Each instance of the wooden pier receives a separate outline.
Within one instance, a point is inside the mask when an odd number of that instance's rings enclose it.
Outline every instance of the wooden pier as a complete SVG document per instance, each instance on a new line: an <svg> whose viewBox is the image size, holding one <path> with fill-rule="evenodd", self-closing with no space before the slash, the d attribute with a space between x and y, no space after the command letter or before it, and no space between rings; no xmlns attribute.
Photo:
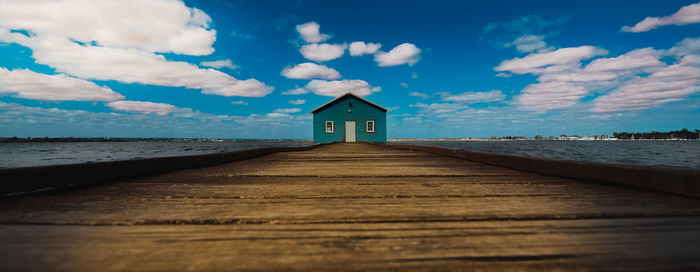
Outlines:
<svg viewBox="0 0 700 272"><path fill-rule="evenodd" d="M327 145L306 151L277 153L252 159L202 168L174 172L91 187L10 197L0 198L0 271L43 271L47 270L98 271L147 270L153 271L288 270L334 271L345 270L429 270L452 271L479 270L700 270L700 199L590 183L498 167L421 151L397 149L389 146L357 143Z"/></svg>

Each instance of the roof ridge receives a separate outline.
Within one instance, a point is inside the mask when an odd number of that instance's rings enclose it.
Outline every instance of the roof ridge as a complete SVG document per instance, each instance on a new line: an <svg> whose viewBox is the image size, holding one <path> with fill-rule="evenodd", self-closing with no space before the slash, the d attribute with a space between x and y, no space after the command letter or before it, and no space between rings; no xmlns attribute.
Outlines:
<svg viewBox="0 0 700 272"><path fill-rule="evenodd" d="M347 96L352 96L375 107L376 107L385 112L389 110L385 108L374 103L370 101L351 92L347 92L347 93L336 98L318 107L311 111L311 113L314 113L319 110L326 107L336 101Z"/></svg>

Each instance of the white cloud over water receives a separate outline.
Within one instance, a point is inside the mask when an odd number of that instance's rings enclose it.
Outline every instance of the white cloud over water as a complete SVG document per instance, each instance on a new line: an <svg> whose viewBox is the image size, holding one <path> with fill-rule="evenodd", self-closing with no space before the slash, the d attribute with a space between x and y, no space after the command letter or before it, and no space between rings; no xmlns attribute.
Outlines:
<svg viewBox="0 0 700 272"><path fill-rule="evenodd" d="M544 68L557 65L566 65L577 64L582 60L589 59L596 56L608 54L607 50L591 46L582 46L578 47L574 47L562 48L551 52L531 54L522 58L516 58L504 61L494 68L495 71L502 72L506 71L517 74L534 73L540 73L544 72Z"/></svg>
<svg viewBox="0 0 700 272"><path fill-rule="evenodd" d="M536 83L529 84L521 90L519 95L514 96L513 102L519 109L543 113L551 110L571 108L578 104L588 105L590 111L602 113L645 110L666 103L680 101L700 91L700 38L687 38L667 50L659 50L652 48L643 48L632 50L614 57L596 58L607 53L604 49L587 46L564 48L552 52L532 54L525 57L503 61L495 70L521 74L527 73L539 76ZM665 57L671 57L677 59L669 64L661 60ZM593 58L586 66L582 68L581 61ZM583 102L583 97L591 97L590 101Z"/></svg>
<svg viewBox="0 0 700 272"><path fill-rule="evenodd" d="M546 82L531 84L527 86L522 90L520 95L516 96L514 99L517 104L520 108L525 110L543 112L555 109L562 109L574 106L583 96L587 94L587 89L583 86L567 82L559 81L552 81L550 82Z"/></svg>
<svg viewBox="0 0 700 272"><path fill-rule="evenodd" d="M261 113L242 116L238 115L216 115L204 113L187 108L176 108L168 114L133 114L133 112L92 112L80 110L67 110L55 108L27 107L14 103L0 102L0 130L4 135L24 137L31 136L65 137L74 136L76 131L81 131L85 137L132 137L141 135L155 137L261 138L261 134L268 138L311 138L311 129L310 114Z"/></svg>
<svg viewBox="0 0 700 272"><path fill-rule="evenodd" d="M172 105L163 103L158 103L138 101L116 101L107 103L106 105L111 108L118 111L130 112L149 113L154 113L160 115L165 115L169 113L175 111L176 107Z"/></svg>
<svg viewBox="0 0 700 272"><path fill-rule="evenodd" d="M661 52L657 51L652 48L643 48L641 49L637 49L613 58L599 58L594 60L584 68L587 71L597 72L606 71L610 71L633 70L652 67L661 67L666 65L658 59L661 57Z"/></svg>
<svg viewBox="0 0 700 272"><path fill-rule="evenodd" d="M25 69L20 69L10 70L0 67L0 94L7 93L15 97L38 100L63 101L112 101L124 99L124 97L105 86L100 86L92 82L68 76L64 74L49 75L38 73Z"/></svg>
<svg viewBox="0 0 700 272"><path fill-rule="evenodd" d="M98 1L65 0L61 1L0 1L0 41L19 44L31 49L36 63L47 65L60 72L85 79L114 80L124 83L130 83L198 89L209 95L260 97L271 93L273 88L255 79L239 80L217 70L200 68L196 65L180 61L171 61L156 53L172 53L198 56L211 54L214 50L212 45L216 38L216 31L208 28L211 20L207 14L195 8L189 8L179 1L154 0L150 1L131 0L125 1ZM27 31L29 35L9 31L20 30Z"/></svg>
<svg viewBox="0 0 700 272"><path fill-rule="evenodd" d="M23 1L1 0L0 5L0 26L10 29L27 30L39 37L51 36L67 38L86 44L95 43L102 47L132 49L153 52L173 53L191 55L208 55L215 51L212 45L216 39L216 30L208 29L211 18L199 9L187 7L182 1L162 0L109 0L101 1L81 0Z"/></svg>

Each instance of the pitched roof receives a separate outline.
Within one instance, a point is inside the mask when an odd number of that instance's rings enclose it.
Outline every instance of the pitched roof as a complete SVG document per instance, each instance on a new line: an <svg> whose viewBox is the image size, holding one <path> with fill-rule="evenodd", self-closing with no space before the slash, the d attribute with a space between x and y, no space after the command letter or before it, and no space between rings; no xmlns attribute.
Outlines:
<svg viewBox="0 0 700 272"><path fill-rule="evenodd" d="M351 96L360 100L383 111L385 112L389 111L387 109L369 101L363 98L352 93L348 92L346 94L336 98L322 105L311 111L313 113L322 109L334 103L335 102L348 96Z"/></svg>

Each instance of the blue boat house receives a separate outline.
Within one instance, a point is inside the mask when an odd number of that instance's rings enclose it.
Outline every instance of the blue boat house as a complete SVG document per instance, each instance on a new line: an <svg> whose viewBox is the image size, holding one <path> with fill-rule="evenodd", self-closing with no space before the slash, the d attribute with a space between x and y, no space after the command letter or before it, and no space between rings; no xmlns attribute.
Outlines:
<svg viewBox="0 0 700 272"><path fill-rule="evenodd" d="M313 138L315 143L344 142L354 142L358 141L371 142L386 142L386 115L387 109L371 102L363 98L351 93L347 93L313 110Z"/></svg>

